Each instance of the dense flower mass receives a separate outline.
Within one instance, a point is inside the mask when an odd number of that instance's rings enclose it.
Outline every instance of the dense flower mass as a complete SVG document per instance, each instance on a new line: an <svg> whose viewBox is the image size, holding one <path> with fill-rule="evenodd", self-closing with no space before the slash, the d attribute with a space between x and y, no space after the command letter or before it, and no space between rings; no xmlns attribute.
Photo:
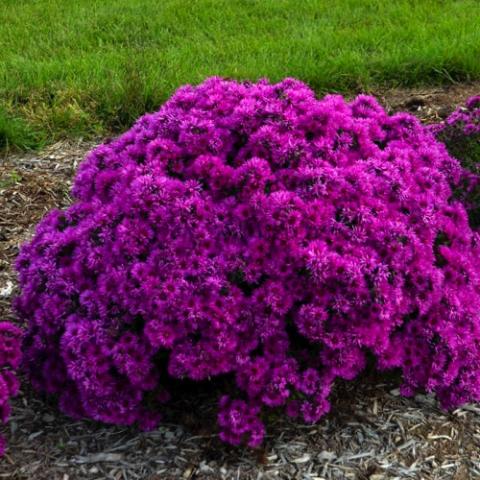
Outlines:
<svg viewBox="0 0 480 480"><path fill-rule="evenodd" d="M0 322L0 423L6 423L10 414L10 410L9 399L13 396L17 394L19 387L19 383L12 371L18 367L21 359L21 330L12 324L7 322ZM0 456L2 456L5 450L5 440L0 436Z"/></svg>
<svg viewBox="0 0 480 480"><path fill-rule="evenodd" d="M281 408L289 415L313 423L329 411L329 394L336 378L354 379L372 358L379 370L398 368L403 374L402 392L408 396L420 388L435 392L446 408L480 398L480 328L479 237L469 226L466 211L451 193L464 174L459 164L420 122L407 114L388 115L373 98L361 95L349 103L335 94L318 100L307 86L291 78L278 83L242 83L212 78L197 87L183 86L157 113L145 115L126 134L95 149L80 166L73 189L75 203L65 211L52 211L40 224L32 241L23 247L17 263L22 291L15 307L29 326L24 350L32 381L39 390L58 396L62 411L76 417L87 417L106 422L153 428L160 419L161 405L168 400L170 378L203 381L222 374L235 382L238 394L221 396L218 418L222 439L233 444L259 445L264 435L262 417L268 408Z"/></svg>

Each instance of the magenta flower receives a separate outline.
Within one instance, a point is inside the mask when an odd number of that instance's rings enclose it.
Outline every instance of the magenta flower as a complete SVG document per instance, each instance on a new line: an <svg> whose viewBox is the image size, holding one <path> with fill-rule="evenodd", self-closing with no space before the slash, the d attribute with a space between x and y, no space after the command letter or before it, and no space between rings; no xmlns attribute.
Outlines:
<svg viewBox="0 0 480 480"><path fill-rule="evenodd" d="M436 393L445 408L480 399L480 262L478 234L470 228L464 206L452 194L465 172L432 133L407 113L389 116L372 97L361 96L349 103L335 94L318 100L308 87L292 78L273 85L267 82L243 83L212 78L197 87L183 86L158 112L141 117L129 132L91 152L79 168L73 189L74 204L64 211L53 211L39 224L34 239L23 247L17 263L22 291L15 304L19 315L28 325L24 359L35 387L58 397L62 410L71 415L150 429L158 423L172 378L204 381L221 375L235 383L237 393L220 401L218 420L222 439L233 444L259 445L264 437L263 413L272 407L309 422L316 422L331 408L328 399L335 378L353 379L365 368L367 356L375 359L377 368L401 370L404 393L426 390Z"/></svg>
<svg viewBox="0 0 480 480"><path fill-rule="evenodd" d="M5 322L0 322L0 423L6 423L10 414L10 409L9 400L18 393L19 387L19 383L12 371L19 366L21 358L21 339L22 333L20 329L11 323ZM0 437L0 456L4 455L5 447L5 441L3 437Z"/></svg>

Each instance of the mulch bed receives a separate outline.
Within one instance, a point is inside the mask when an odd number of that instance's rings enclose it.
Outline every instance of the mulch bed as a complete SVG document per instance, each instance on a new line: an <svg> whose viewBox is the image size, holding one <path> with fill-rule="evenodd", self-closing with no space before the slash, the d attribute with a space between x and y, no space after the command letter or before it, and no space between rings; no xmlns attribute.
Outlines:
<svg viewBox="0 0 480 480"><path fill-rule="evenodd" d="M228 447L217 439L215 427L216 392L202 386L194 393L168 407L165 412L165 422L155 432L139 433L136 429L107 426L88 421L75 422L59 413L52 400L39 398L25 382L21 394L14 400L12 420L6 430L9 447L6 456L0 460L0 478L50 480L105 479L124 480L137 479L158 480L181 479L357 479L362 480L401 479L465 479L480 478L480 405L468 405L453 412L443 412L431 396L419 395L412 399L401 398L396 378L364 377L356 381L339 385L333 395L333 411L316 425L308 426L293 422L281 415L273 417L267 426L268 436L263 449L253 450ZM78 163L95 144L84 142L61 142L39 153L6 154L0 160L0 319L15 319L9 303L17 291L12 265L20 244L31 236L35 224L51 208L68 206L71 182ZM374 92L390 111L407 110L429 123L442 119L469 96L480 92L480 83L467 85L455 84L445 88L406 90L399 89Z"/></svg>

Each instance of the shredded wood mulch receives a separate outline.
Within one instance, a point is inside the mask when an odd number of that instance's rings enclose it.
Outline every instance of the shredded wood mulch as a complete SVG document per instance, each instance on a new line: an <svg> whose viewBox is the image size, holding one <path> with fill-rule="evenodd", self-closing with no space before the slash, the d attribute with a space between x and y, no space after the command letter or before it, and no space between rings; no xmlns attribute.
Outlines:
<svg viewBox="0 0 480 480"><path fill-rule="evenodd" d="M25 380L20 395L14 400L12 418L7 428L8 452L0 462L0 479L90 480L251 479L295 479L304 480L337 479L377 480L386 479L443 479L466 480L480 477L480 405L467 405L453 412L442 411L432 396L420 394L411 399L400 397L397 379L366 375L356 381L339 384L333 395L332 412L317 424L308 426L288 420L284 415L273 415L267 426L268 436L263 448L258 450L230 447L220 442L216 434L215 419L217 391L202 385L166 409L164 423L154 432L140 433L136 429L101 425L90 421L76 422L60 414L52 400L38 397ZM15 320L10 301L16 293L16 281L12 266L20 244L31 236L35 225L46 212L55 207L64 207L70 203L69 191L76 166L95 143L77 142L61 142L40 153L6 154L0 158L0 319ZM480 83L468 85L453 85L447 88L385 91L375 93L389 109L411 111L428 123L442 119L469 96L480 92Z"/></svg>

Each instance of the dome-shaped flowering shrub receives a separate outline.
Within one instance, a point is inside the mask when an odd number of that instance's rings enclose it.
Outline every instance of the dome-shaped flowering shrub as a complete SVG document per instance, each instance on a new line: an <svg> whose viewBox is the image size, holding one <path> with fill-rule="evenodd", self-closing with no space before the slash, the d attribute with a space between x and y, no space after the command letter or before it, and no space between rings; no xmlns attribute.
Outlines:
<svg viewBox="0 0 480 480"><path fill-rule="evenodd" d="M19 387L19 383L11 369L16 369L19 365L21 357L21 330L12 324L7 322L0 322L0 423L6 423L10 414L9 398L17 394ZM5 442L4 438L0 436L0 456L4 455L5 447Z"/></svg>
<svg viewBox="0 0 480 480"><path fill-rule="evenodd" d="M470 230L464 206L453 199L451 187L463 175L460 166L416 119L406 114L387 115L372 97L360 96L350 103L335 94L318 101L310 89L298 81L243 83L212 78L197 87L184 86L156 113L142 116L128 133L95 149L80 166L73 190L75 203L65 211L53 211L41 222L31 243L23 247L17 263L22 291L16 303L19 314L29 325L24 351L33 383L42 391L58 395L61 409L68 414L119 424L137 423L145 429L157 423L172 378L200 381L223 375L234 380L237 394L221 398L218 418L222 440L258 445L264 435L262 416L268 408L280 407L289 414L313 423L329 410L329 395L335 378L354 379L372 356L379 369L399 368L403 374L403 393L410 394L419 388L434 391L447 408L480 397L480 316L478 236Z"/></svg>

